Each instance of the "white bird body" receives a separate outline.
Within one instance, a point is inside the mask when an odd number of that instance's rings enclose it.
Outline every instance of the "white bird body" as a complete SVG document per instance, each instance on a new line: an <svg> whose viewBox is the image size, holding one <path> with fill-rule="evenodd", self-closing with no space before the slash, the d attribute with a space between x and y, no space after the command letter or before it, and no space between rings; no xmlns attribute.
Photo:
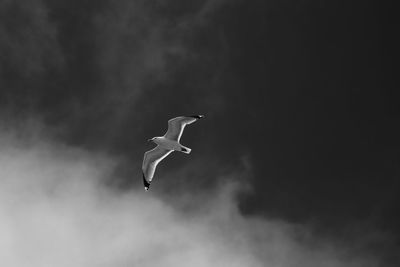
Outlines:
<svg viewBox="0 0 400 267"><path fill-rule="evenodd" d="M174 151L178 151L189 154L191 150L191 149L188 148L182 145L177 141L168 139L167 138L163 136L164 137L155 137L153 141L155 143L160 146L160 147L165 149Z"/></svg>
<svg viewBox="0 0 400 267"><path fill-rule="evenodd" d="M182 135L184 129L186 125L190 124L204 117L203 115L197 115L195 116L184 116L173 118L168 121L168 129L165 135L161 137L155 137L148 140L157 144L157 147L145 153L142 166L143 176L143 181L146 191L148 190L158 164L160 162L171 153L174 151L182 152L188 154L191 152L191 149L180 144L179 142Z"/></svg>

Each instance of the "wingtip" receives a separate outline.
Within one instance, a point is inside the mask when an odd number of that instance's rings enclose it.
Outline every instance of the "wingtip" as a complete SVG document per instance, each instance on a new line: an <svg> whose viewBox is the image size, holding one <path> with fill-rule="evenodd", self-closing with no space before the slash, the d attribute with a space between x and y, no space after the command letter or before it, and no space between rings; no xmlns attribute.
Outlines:
<svg viewBox="0 0 400 267"><path fill-rule="evenodd" d="M188 117L192 117L197 119L201 119L205 117L204 115L193 115Z"/></svg>
<svg viewBox="0 0 400 267"><path fill-rule="evenodd" d="M148 191L150 186L150 184L146 179L144 174L143 172L142 178L143 176L143 180L145 191Z"/></svg>

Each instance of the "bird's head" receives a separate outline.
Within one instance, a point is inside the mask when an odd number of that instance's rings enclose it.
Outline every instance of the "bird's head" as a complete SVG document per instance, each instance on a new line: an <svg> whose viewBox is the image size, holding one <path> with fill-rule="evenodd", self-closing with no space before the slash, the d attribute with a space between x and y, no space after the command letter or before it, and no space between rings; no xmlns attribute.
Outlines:
<svg viewBox="0 0 400 267"><path fill-rule="evenodd" d="M146 140L149 142L154 142L154 140L158 137L153 137L153 138Z"/></svg>

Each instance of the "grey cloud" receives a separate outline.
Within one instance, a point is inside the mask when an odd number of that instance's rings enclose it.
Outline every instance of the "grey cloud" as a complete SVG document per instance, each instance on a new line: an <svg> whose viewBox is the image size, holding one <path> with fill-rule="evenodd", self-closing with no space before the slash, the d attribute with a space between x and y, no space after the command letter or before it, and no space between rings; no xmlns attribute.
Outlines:
<svg viewBox="0 0 400 267"><path fill-rule="evenodd" d="M199 34L207 22L206 17L220 8L225 1L211 0L207 1L193 1L181 9L173 7L180 5L182 1L170 1L166 3L162 1L121 1L113 3L106 9L94 17L98 55L96 59L100 67L101 75L98 77L104 81L104 86L108 88L109 92L118 91L110 96L120 103L133 104L132 99L136 98L149 86L153 87L159 83L168 84L169 76L174 74L177 70L184 69L195 60L202 61L201 55L193 46L191 39Z"/></svg>
<svg viewBox="0 0 400 267"><path fill-rule="evenodd" d="M50 69L59 68L63 66L63 59L57 39L57 28L49 19L47 6L41 1L10 1L2 0L0 3L0 41L1 61L0 70L4 80L10 72L21 76L18 78L31 78L35 75L39 75L44 73Z"/></svg>
<svg viewBox="0 0 400 267"><path fill-rule="evenodd" d="M257 267L261 266L354 267L380 266L379 257L364 251L364 246L351 246L318 238L305 226L253 216L245 216L239 211L236 198L241 183L227 183L214 190L202 191L192 198L184 194L165 197L154 192L144 193L141 186L123 193L105 186L105 181L112 175L116 160L106 155L97 154L49 141L42 140L38 137L25 141L9 131L0 136L0 265L12 267L35 267L52 266L69 267L114 266L242 266ZM246 174L232 172L229 176L238 176ZM185 206L199 207L189 210L181 209ZM164 179L173 179L175 174L171 173Z"/></svg>
<svg viewBox="0 0 400 267"><path fill-rule="evenodd" d="M31 114L42 117L46 124L60 128L60 137L75 144L125 151L126 140L141 131L125 126L134 121L147 127L143 114L152 120L161 109L170 116L207 110L209 114L223 105L223 99L217 91L219 72L225 63L222 36L217 28L211 27L213 14L221 9L225 2L213 0L205 1L97 1L95 6L88 2L70 1L3 1L0 5L1 18L0 33L0 69L2 77L0 101L2 111L12 107L12 111L22 115ZM179 96L171 99L170 95Z"/></svg>

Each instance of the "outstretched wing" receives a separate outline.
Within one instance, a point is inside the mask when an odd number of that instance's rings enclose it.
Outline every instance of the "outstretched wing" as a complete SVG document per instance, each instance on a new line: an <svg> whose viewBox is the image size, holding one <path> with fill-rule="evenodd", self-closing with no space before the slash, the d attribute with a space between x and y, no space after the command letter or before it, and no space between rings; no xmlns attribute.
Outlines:
<svg viewBox="0 0 400 267"><path fill-rule="evenodd" d="M174 150L168 150L163 148L159 146L157 146L157 147L149 151L145 152L142 166L143 176L143 180L145 188L146 192L147 191L153 178L157 164L171 153Z"/></svg>
<svg viewBox="0 0 400 267"><path fill-rule="evenodd" d="M203 115L196 115L194 116L182 116L171 119L168 122L168 129L165 135L164 136L165 138L179 142L182 135L184 129L186 125L190 124L204 117Z"/></svg>

